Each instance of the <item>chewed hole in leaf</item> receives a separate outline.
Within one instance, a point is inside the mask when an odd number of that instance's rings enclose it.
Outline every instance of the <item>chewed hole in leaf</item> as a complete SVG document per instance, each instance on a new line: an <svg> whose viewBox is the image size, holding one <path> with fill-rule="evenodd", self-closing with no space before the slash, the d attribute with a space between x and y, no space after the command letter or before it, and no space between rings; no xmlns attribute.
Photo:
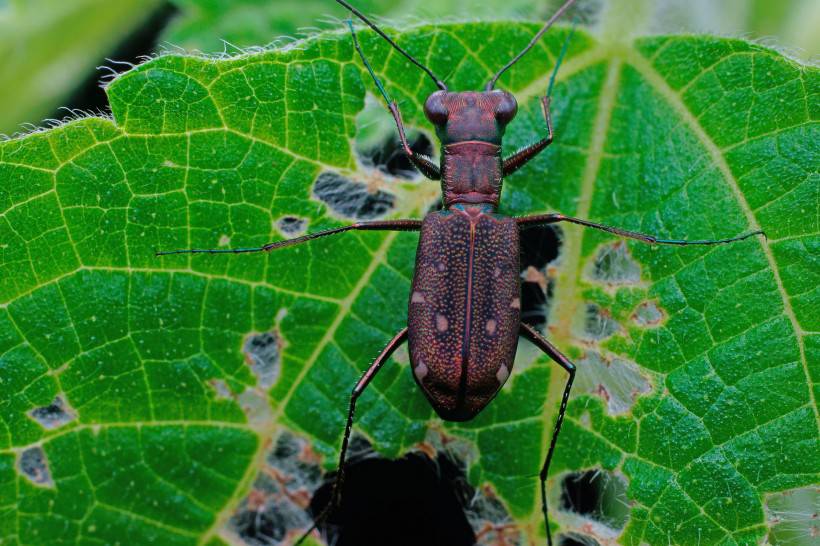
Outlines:
<svg viewBox="0 0 820 546"><path fill-rule="evenodd" d="M620 330L620 325L613 319L609 310L601 308L600 306L590 303L583 310L584 316L582 338L593 341L597 341L605 339L611 336Z"/></svg>
<svg viewBox="0 0 820 546"><path fill-rule="evenodd" d="M390 545L473 546L476 542L476 536L465 514L465 500L471 492L467 486L463 465L442 453L432 460L424 453L411 453L397 460L384 459L371 453L361 453L361 445L357 450L361 454L349 460L345 476L345 485L339 509L331 515L321 529L329 544L341 546L381 546L385 544L385 537L391 537ZM311 510L315 515L329 503L335 473L331 473L311 501Z"/></svg>
<svg viewBox="0 0 820 546"><path fill-rule="evenodd" d="M50 473L48 465L48 461L44 451L40 446L36 446L23 450L18 457L18 469L20 473L32 483L39 486L53 487L54 485Z"/></svg>
<svg viewBox="0 0 820 546"><path fill-rule="evenodd" d="M371 191L366 184L354 181L334 172L323 172L317 178L313 187L313 193L315 197L326 204L334 213L345 218L359 220L372 219L384 216L394 208L395 196L381 190Z"/></svg>
<svg viewBox="0 0 820 546"><path fill-rule="evenodd" d="M286 543L296 539L312 523L307 508L312 494L319 485L322 477L319 458L312 450L308 442L288 432L283 432L266 455L264 465L256 477L251 490L238 507L227 524L231 534L237 535L243 544L258 546Z"/></svg>
<svg viewBox="0 0 820 546"><path fill-rule="evenodd" d="M58 395L49 405L32 409L28 414L33 419L39 423L44 428L49 430L61 427L73 421L77 418L76 413L68 404L62 396Z"/></svg>
<svg viewBox="0 0 820 546"><path fill-rule="evenodd" d="M362 155L363 163L390 175L400 178L411 179L421 176L402 149L401 143L397 135L390 135L376 146L366 151ZM423 133L418 133L414 135L408 135L410 147L415 152L431 158L433 151L433 145L429 138Z"/></svg>
<svg viewBox="0 0 820 546"><path fill-rule="evenodd" d="M455 465L459 470L452 482L456 493L461 500L468 521L474 532L477 546L513 545L521 543L521 528L511 515L492 485L486 483L479 488L472 487L466 480L466 468L470 461L475 461L478 454L473 442L448 434L443 431L430 429L427 434L425 441L419 444L419 451L430 461L442 461L444 465Z"/></svg>
<svg viewBox="0 0 820 546"><path fill-rule="evenodd" d="M513 520L508 511L491 486L484 486L477 490L469 497L466 511L467 517L475 533L477 546L491 546L505 544L516 544L520 542L521 532L517 523Z"/></svg>
<svg viewBox="0 0 820 546"><path fill-rule="evenodd" d="M286 215L278 219L275 223L276 228L284 237L295 237L304 234L307 228L308 220L300 217Z"/></svg>
<svg viewBox="0 0 820 546"><path fill-rule="evenodd" d="M592 280L605 284L614 285L637 284L641 278L641 267L632 257L626 244L620 240L600 248L592 261L589 271L589 275Z"/></svg>
<svg viewBox="0 0 820 546"><path fill-rule="evenodd" d="M257 385L264 389L271 387L276 381L279 375L281 356L281 351L283 347L283 342L277 330L267 332L251 334L245 341L243 345L243 352L245 356L245 360L257 378Z"/></svg>
<svg viewBox="0 0 820 546"><path fill-rule="evenodd" d="M625 526L629 516L629 506L626 494L627 485L623 479L609 472L599 469L584 472L568 474L562 481L562 490L560 498L560 509L577 515L603 525L611 529L621 529Z"/></svg>
<svg viewBox="0 0 820 546"><path fill-rule="evenodd" d="M549 305L552 300L555 282L549 266L558 259L561 248L562 234L560 228L553 226L542 226L521 231L521 259L520 263L522 283L521 290L521 314L523 322L540 329L546 325L549 314Z"/></svg>
<svg viewBox="0 0 820 546"><path fill-rule="evenodd" d="M815 545L820 537L820 487L807 487L773 494L766 499L766 517L771 526L769 540L770 544L785 544L799 546Z"/></svg>
<svg viewBox="0 0 820 546"><path fill-rule="evenodd" d="M220 379L213 379L208 381L208 383L212 388L216 397L219 399L232 399L233 395L230 389L225 381Z"/></svg>
<svg viewBox="0 0 820 546"><path fill-rule="evenodd" d="M647 378L641 374L640 370L636 364L618 357L607 358L597 351L589 350L584 355L577 363L579 370L576 381L576 390L584 392L588 392L601 397L604 401L609 415L619 415L628 412L631 408L638 396L649 391L650 384Z"/></svg>
<svg viewBox="0 0 820 546"><path fill-rule="evenodd" d="M659 307L657 303L653 301L646 301L637 306L631 317L634 323L641 327L648 328L657 327L661 325L665 317L663 310Z"/></svg>

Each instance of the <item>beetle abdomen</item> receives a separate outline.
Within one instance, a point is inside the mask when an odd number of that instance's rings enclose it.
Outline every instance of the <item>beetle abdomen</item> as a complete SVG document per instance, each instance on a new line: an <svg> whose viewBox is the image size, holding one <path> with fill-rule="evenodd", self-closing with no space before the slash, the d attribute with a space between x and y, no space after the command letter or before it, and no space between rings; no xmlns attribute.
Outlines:
<svg viewBox="0 0 820 546"><path fill-rule="evenodd" d="M457 206L449 211L428 214L422 226L408 314L410 355L415 378L439 415L447 420L469 420L490 402L509 376L516 351L520 317L519 245L518 228L514 220L486 213L486 207Z"/></svg>

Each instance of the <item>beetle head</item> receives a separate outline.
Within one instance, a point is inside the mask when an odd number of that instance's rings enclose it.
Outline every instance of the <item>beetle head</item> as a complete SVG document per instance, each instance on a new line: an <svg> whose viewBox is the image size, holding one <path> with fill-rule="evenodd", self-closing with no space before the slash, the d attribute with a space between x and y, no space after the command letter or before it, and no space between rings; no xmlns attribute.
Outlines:
<svg viewBox="0 0 820 546"><path fill-rule="evenodd" d="M500 144L507 125L511 122L517 112L517 102L513 95L504 90L493 90L481 92L452 92L441 90L430 95L424 104L424 112L429 121L435 125L438 136L444 145L456 142L475 140L496 144Z"/></svg>

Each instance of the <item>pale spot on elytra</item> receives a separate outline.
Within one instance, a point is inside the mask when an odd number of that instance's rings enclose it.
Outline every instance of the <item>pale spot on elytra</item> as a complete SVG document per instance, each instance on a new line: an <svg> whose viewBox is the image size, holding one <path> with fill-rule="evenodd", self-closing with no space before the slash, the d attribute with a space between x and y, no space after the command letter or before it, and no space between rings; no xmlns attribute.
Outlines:
<svg viewBox="0 0 820 546"><path fill-rule="evenodd" d="M496 320L492 319L491 319L486 322L486 330L489 335L491 335L495 334L497 328L497 324Z"/></svg>
<svg viewBox="0 0 820 546"><path fill-rule="evenodd" d="M436 263L436 268L439 272L443 272L446 268L445 264L442 262L440 261Z"/></svg>
<svg viewBox="0 0 820 546"><path fill-rule="evenodd" d="M447 319L444 315L440 314L436 314L436 327L439 332L444 332L448 330L449 324Z"/></svg>
<svg viewBox="0 0 820 546"><path fill-rule="evenodd" d="M499 278L501 271L499 267L497 266L495 266L493 270L493 277L495 278Z"/></svg>
<svg viewBox="0 0 820 546"><path fill-rule="evenodd" d="M502 364L496 374L497 379L500 384L504 384L509 376L509 370L506 366Z"/></svg>
<svg viewBox="0 0 820 546"><path fill-rule="evenodd" d="M420 292L415 290L412 294L411 299L411 303L425 303L425 299L424 295Z"/></svg>
<svg viewBox="0 0 820 546"><path fill-rule="evenodd" d="M510 307L511 308L516 309L520 309L520 298L515 297L511 302Z"/></svg>
<svg viewBox="0 0 820 546"><path fill-rule="evenodd" d="M414 369L415 377L421 382L428 373L428 369L423 361L419 361L418 365Z"/></svg>

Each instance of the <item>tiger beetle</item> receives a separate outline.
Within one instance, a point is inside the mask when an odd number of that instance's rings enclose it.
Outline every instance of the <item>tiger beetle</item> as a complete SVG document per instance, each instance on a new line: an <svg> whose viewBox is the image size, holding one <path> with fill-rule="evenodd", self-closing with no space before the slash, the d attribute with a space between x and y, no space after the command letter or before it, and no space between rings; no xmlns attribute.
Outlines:
<svg viewBox="0 0 820 546"><path fill-rule="evenodd" d="M666 239L553 213L509 218L497 212L503 179L521 168L554 141L549 102L554 80L569 43L569 35L556 62L547 92L541 100L546 136L507 157L502 157L502 139L507 125L515 118L518 106L512 93L494 88L501 74L517 63L576 0L567 0L540 29L524 49L498 71L481 91L453 92L428 68L393 41L374 23L345 0L336 0L434 81L437 90L426 99L423 113L432 124L441 143L440 165L410 148L399 106L392 100L362 51L351 20L347 20L354 47L392 114L405 155L426 178L441 181L444 209L428 213L423 220L405 219L359 222L253 248L221 249L192 249L160 252L156 255L268 252L351 230L420 232L406 326L393 337L353 388L331 501L297 543L301 543L339 503L344 482L345 461L357 400L395 350L407 341L414 379L437 414L446 421L469 421L492 401L511 374L519 335L533 343L568 374L552 435L539 476L541 501L548 544L552 545L547 504L546 481L576 371L575 365L538 331L520 320L519 234L523 230L565 221L654 245L712 245L739 241L764 232L756 231L728 239L691 241Z"/></svg>

